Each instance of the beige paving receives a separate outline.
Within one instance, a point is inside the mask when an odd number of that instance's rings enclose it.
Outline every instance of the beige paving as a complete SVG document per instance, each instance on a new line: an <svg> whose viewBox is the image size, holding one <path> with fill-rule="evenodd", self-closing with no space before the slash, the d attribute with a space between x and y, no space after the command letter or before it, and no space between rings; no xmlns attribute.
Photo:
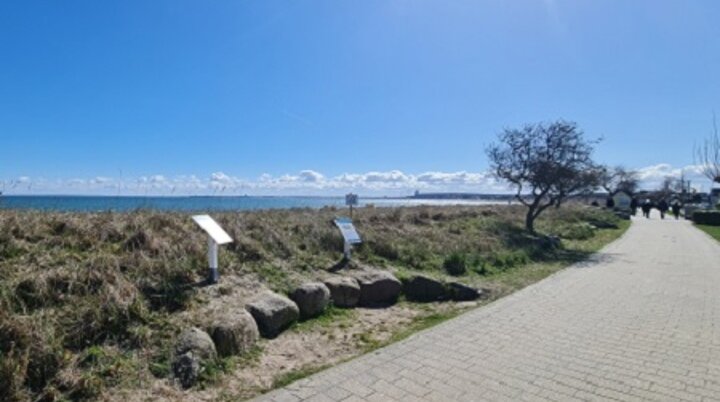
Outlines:
<svg viewBox="0 0 720 402"><path fill-rule="evenodd" d="M398 343L320 373L258 398L267 401L504 401L587 400L720 401L720 245L685 221L664 220L655 217L651 220L637 219L625 236L607 247L591 262L569 268L537 284Z"/></svg>

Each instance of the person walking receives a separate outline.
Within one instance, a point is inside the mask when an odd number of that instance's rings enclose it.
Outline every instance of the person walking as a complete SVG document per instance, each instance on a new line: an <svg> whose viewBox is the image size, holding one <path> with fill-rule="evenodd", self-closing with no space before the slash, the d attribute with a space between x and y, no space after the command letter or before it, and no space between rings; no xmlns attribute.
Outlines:
<svg viewBox="0 0 720 402"><path fill-rule="evenodd" d="M637 211L638 205L638 200L634 197L631 199L630 206L632 216L635 216Z"/></svg>
<svg viewBox="0 0 720 402"><path fill-rule="evenodd" d="M681 208L681 204L679 200L677 200L677 199L673 201L671 205L672 212L676 220L680 219L679 218Z"/></svg>
<svg viewBox="0 0 720 402"><path fill-rule="evenodd" d="M663 199L658 203L657 207L660 212L661 216L661 219L664 219L665 215L669 208L669 206L667 202Z"/></svg>
<svg viewBox="0 0 720 402"><path fill-rule="evenodd" d="M643 216L649 219L650 216L649 216L651 208L652 208L652 202L649 200L651 199L647 199L642 203L641 207L643 214Z"/></svg>
<svg viewBox="0 0 720 402"><path fill-rule="evenodd" d="M615 203L613 197L609 196L606 199L606 208L611 209L612 209L615 207Z"/></svg>

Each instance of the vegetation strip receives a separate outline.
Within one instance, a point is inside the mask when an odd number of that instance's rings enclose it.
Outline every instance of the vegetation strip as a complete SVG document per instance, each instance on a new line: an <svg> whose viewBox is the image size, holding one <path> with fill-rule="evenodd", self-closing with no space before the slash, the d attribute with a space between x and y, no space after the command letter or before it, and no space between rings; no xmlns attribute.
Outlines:
<svg viewBox="0 0 720 402"><path fill-rule="evenodd" d="M220 285L205 287L198 285L205 275L205 236L194 227L187 214L154 212L74 214L1 211L0 221L0 400L54 400L123 399L146 396L153 389L152 399L234 399L250 397L287 381L400 339L475 306L479 302L445 302L417 303L402 299L389 308L328 309L317 318L306 319L274 339L264 339L238 356L219 357L203 366L199 384L184 392L169 380L174 341L187 326L209 327L213 319L231 312L243 312L247 301L267 288L285 295L302 283L326 279L341 256L342 240L332 224L337 209L225 213L214 216L237 241L219 256L224 270ZM483 291L483 303L523 287L589 255L625 231L629 223L604 210L579 206L548 210L537 222L537 231L561 237L563 245L557 246L548 237L529 235L524 229L523 208L511 206L480 207L425 207L382 209L364 208L357 210L355 221L366 241L355 252L356 264L341 272L351 272L368 267L392 272L403 281L420 276L442 283L456 283Z"/></svg>
<svg viewBox="0 0 720 402"><path fill-rule="evenodd" d="M695 226L699 229L703 231L718 241L720 241L720 226L708 225L696 224Z"/></svg>

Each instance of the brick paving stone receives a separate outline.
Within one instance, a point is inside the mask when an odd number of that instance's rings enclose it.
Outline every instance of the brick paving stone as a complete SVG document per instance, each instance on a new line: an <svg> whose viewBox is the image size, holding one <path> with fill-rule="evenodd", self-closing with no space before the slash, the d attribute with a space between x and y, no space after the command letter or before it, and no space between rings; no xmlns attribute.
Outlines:
<svg viewBox="0 0 720 402"><path fill-rule="evenodd" d="M684 221L664 220L654 215L650 220L636 219L625 236L608 246L589 261L578 264L518 292L382 349L310 377L287 387L258 397L257 401L305 400L490 401L564 401L568 400L619 401L720 401L720 266L720 244Z"/></svg>

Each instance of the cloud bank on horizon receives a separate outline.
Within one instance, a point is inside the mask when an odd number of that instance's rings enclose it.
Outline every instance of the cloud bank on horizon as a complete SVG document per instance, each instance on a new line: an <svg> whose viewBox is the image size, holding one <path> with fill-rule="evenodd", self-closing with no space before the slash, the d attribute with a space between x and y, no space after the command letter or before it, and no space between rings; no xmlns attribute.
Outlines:
<svg viewBox="0 0 720 402"><path fill-rule="evenodd" d="M192 175L167 176L158 174L131 178L104 177L59 179L23 176L0 181L0 191L7 195L58 194L90 195L341 195L349 191L376 196L411 195L414 191L432 192L510 193L512 189L488 172L442 172L434 171L412 174L397 170L360 173L347 173L330 177L314 170L303 170L297 173L275 176L264 174L257 178L249 180L219 172L203 177ZM702 166L696 165L677 167L664 163L637 169L642 189L658 189L666 177L678 178L682 175L691 182L691 186L699 191L707 191L711 186L710 181L702 175Z"/></svg>

